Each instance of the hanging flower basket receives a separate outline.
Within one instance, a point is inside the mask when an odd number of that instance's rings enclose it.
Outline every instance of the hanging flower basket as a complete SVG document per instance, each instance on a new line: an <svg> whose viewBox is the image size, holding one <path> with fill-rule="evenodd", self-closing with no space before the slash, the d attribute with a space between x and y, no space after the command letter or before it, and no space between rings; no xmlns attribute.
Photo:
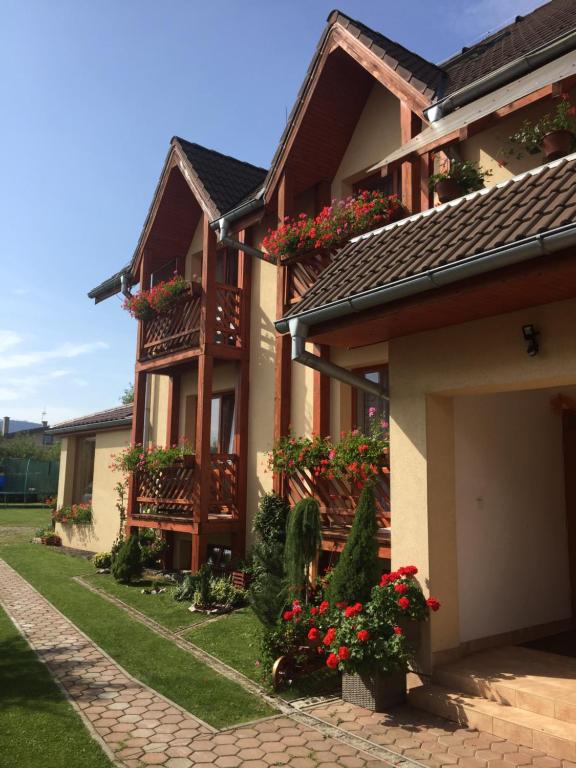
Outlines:
<svg viewBox="0 0 576 768"><path fill-rule="evenodd" d="M180 301L181 297L187 295L191 289L189 284L181 275L176 275L170 280L159 283L149 290L142 290L137 293L126 298L122 307L136 319L145 321L152 319L157 315L166 314Z"/></svg>
<svg viewBox="0 0 576 768"><path fill-rule="evenodd" d="M456 179L446 179L436 182L434 189L440 203L445 203L463 196L464 193L460 184Z"/></svg>

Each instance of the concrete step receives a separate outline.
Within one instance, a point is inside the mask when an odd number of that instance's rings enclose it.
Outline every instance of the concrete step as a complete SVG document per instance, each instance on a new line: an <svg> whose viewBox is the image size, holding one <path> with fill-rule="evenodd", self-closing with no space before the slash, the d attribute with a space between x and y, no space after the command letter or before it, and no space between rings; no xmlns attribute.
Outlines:
<svg viewBox="0 0 576 768"><path fill-rule="evenodd" d="M515 646L511 646L471 655L434 671L434 681L444 687L552 718L576 724L576 659Z"/></svg>
<svg viewBox="0 0 576 768"><path fill-rule="evenodd" d="M534 712L503 704L477 696L452 690L435 684L413 688L409 693L409 703L416 707L467 726L501 737L519 745L530 747L562 760L576 762L576 724L541 715Z"/></svg>

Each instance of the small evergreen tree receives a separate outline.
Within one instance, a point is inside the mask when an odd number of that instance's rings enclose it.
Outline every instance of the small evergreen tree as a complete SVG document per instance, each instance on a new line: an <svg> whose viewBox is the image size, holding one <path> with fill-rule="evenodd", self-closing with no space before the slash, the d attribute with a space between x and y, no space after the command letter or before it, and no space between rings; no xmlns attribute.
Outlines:
<svg viewBox="0 0 576 768"><path fill-rule="evenodd" d="M332 574L327 597L331 602L362 603L368 600L372 589L378 582L380 574L380 567L378 559L377 524L374 492L371 484L366 484L361 494L350 533L341 556Z"/></svg>
<svg viewBox="0 0 576 768"><path fill-rule="evenodd" d="M286 534L286 522L290 508L286 501L274 493L263 496L253 523L253 530L258 536L252 550L254 576L248 592L248 599L257 617L264 626L270 628L276 624L285 602L284 578L284 549Z"/></svg>
<svg viewBox="0 0 576 768"><path fill-rule="evenodd" d="M138 537L137 535L130 535L120 546L113 560L111 571L115 580L124 583L128 583L134 578L139 577L142 573L142 555Z"/></svg>
<svg viewBox="0 0 576 768"><path fill-rule="evenodd" d="M299 501L289 515L287 529L284 561L288 590L293 597L300 597L303 591L307 600L308 594L308 570L318 551L321 541L321 527L319 507L318 502L312 497Z"/></svg>

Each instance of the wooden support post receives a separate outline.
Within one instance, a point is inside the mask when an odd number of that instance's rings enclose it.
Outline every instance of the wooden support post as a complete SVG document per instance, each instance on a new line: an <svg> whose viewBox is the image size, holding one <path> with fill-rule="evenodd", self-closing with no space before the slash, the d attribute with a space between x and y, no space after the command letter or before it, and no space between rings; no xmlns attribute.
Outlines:
<svg viewBox="0 0 576 768"><path fill-rule="evenodd" d="M192 535L192 570L196 572L206 558L207 539L204 530L208 521L211 496L211 477L212 473L210 449L213 365L213 357L206 353L206 347L213 344L214 340L216 308L215 295L216 257L216 236L210 228L209 217L205 213L203 221L202 298L200 339L201 353L198 358L198 383L195 451L196 456L198 491L198 507L195 511L195 519L198 524L198 533Z"/></svg>
<svg viewBox="0 0 576 768"><path fill-rule="evenodd" d="M291 396L291 343L289 334L283 335L277 334L275 341L275 389L274 412L274 438L277 440L288 433L290 424ZM282 223L285 217L293 214L293 196L289 177L285 171L279 184L278 197L278 224ZM286 305L287 279L287 266L277 265L277 304L276 313L278 319L283 316ZM274 490L278 493L283 493L281 476L274 475Z"/></svg>
<svg viewBox="0 0 576 768"><path fill-rule="evenodd" d="M248 455L249 410L250 348L250 318L252 269L252 257L242 251L238 251L238 286L242 291L241 319L242 335L242 348L245 354L239 362L236 381L235 402L235 419L234 452L238 457L237 498L238 520L238 527L232 536L232 556L235 561L243 558L245 550L247 515ZM251 243L251 239L247 231L242 231L237 238L242 242Z"/></svg>
<svg viewBox="0 0 576 768"><path fill-rule="evenodd" d="M136 370L135 375L131 440L132 444L141 443L143 440L145 415L146 397L146 389L147 373ZM137 487L133 475L129 477L127 500L127 526L126 530L129 535L130 531L129 522L130 517L137 512Z"/></svg>
<svg viewBox="0 0 576 768"><path fill-rule="evenodd" d="M429 179L433 172L432 164L433 162L431 153L426 153L420 157L420 210L422 211L427 210L433 206L433 195L430 191L429 186Z"/></svg>
<svg viewBox="0 0 576 768"><path fill-rule="evenodd" d="M401 197L403 202L411 213L419 212L421 203L420 194L420 172L419 163L412 158L402 162L401 169L402 178L401 187L402 188ZM401 141L403 145L420 132L422 125L420 118L415 114L405 102L401 102L400 107L401 133Z"/></svg>
<svg viewBox="0 0 576 768"><path fill-rule="evenodd" d="M179 440L180 394L180 373L174 373L169 376L167 426L167 445L170 446L178 444Z"/></svg>

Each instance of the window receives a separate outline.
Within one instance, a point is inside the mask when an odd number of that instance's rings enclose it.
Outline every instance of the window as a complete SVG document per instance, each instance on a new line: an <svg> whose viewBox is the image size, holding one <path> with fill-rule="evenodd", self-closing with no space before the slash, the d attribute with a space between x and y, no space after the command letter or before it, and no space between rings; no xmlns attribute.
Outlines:
<svg viewBox="0 0 576 768"><path fill-rule="evenodd" d="M235 398L233 392L217 394L212 397L210 447L211 453L234 453L234 444Z"/></svg>
<svg viewBox="0 0 576 768"><path fill-rule="evenodd" d="M95 454L95 437L77 438L76 449L73 503L87 503L92 501L92 494Z"/></svg>
<svg viewBox="0 0 576 768"><path fill-rule="evenodd" d="M353 389L352 402L352 420L353 426L366 433L369 429L369 413L371 408L375 408L375 416L380 420L388 421L389 417L389 405L388 401L366 392L357 389ZM373 368L355 371L369 380L379 385L388 391L388 370L387 365Z"/></svg>
<svg viewBox="0 0 576 768"><path fill-rule="evenodd" d="M173 278L175 274L180 272L179 265L179 259L174 259L169 262L152 273L150 279L150 285L153 287L161 282L169 281Z"/></svg>
<svg viewBox="0 0 576 768"><path fill-rule="evenodd" d="M353 184L353 190L354 194L358 194L363 191L371 191L378 190L387 195L392 194L397 191L395 187L395 178L396 174L393 172L389 172L385 177L378 173L373 174Z"/></svg>
<svg viewBox="0 0 576 768"><path fill-rule="evenodd" d="M228 248L223 250L219 250L216 255L216 282L233 286L238 286L238 251Z"/></svg>

